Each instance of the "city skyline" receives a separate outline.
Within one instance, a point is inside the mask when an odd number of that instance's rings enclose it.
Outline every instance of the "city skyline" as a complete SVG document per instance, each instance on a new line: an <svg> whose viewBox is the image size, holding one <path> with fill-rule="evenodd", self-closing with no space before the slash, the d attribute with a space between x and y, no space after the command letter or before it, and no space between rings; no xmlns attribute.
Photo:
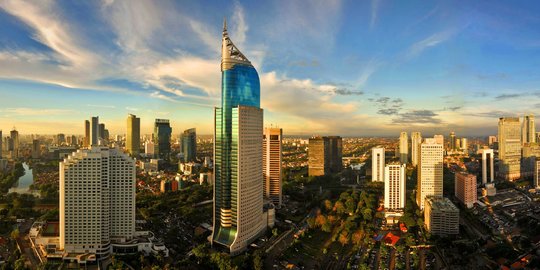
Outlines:
<svg viewBox="0 0 540 270"><path fill-rule="evenodd" d="M536 87L540 79L534 71L539 61L538 20L535 16L538 4L520 6L514 3L470 3L458 6L445 2L402 4L376 0L362 3L351 3L338 1L313 3L309 8L297 3L268 2L260 4L238 1L231 5L220 3L211 4L160 2L161 3L109 1L86 3L71 3L4 1L0 3L0 24L5 31L0 38L0 93L4 97L0 102L0 129L9 130L14 126L24 134L84 133L82 120L97 114L113 134L125 134L125 117L130 113L141 117L141 134L150 133L155 118L170 119L173 130L179 131L195 126L203 134L212 134L212 107L219 105L220 74L213 68L219 64L219 51L216 46L223 17L229 17L230 34L239 46L250 52L253 64L260 72L262 105L265 109L265 125L277 124L284 129L286 135L339 134L345 136L390 136L401 131L419 131L425 134L447 134L451 129L464 136L485 136L497 133L497 118L534 113L540 101L540 94ZM89 16L78 16L82 11Z"/></svg>

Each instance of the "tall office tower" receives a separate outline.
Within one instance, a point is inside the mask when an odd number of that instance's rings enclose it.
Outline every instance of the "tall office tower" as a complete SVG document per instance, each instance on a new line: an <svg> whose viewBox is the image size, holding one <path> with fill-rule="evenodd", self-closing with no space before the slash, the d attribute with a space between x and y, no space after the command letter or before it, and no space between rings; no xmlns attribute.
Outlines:
<svg viewBox="0 0 540 270"><path fill-rule="evenodd" d="M65 143L66 141L66 139L65 134L60 133L58 134L57 135L57 139L56 137L57 145L61 145Z"/></svg>
<svg viewBox="0 0 540 270"><path fill-rule="evenodd" d="M89 120L85 120L85 136L83 140L83 147L89 147L91 142L91 133L90 122Z"/></svg>
<svg viewBox="0 0 540 270"><path fill-rule="evenodd" d="M521 143L521 134L519 117L500 117L498 125L499 153L500 164L499 162L499 178L506 180L515 180L520 178Z"/></svg>
<svg viewBox="0 0 540 270"><path fill-rule="evenodd" d="M449 146L450 150L456 150L456 137L455 132L452 131L450 134L449 139L449 144L450 144Z"/></svg>
<svg viewBox="0 0 540 270"><path fill-rule="evenodd" d="M264 231L266 227L263 223L263 182L262 165L263 112L260 106L260 84L257 72L249 61L230 40L224 23L222 43L222 60L221 64L222 78L222 101L221 108L215 108L214 153L214 172L215 176L214 193L212 244L224 247L233 255L241 252Z"/></svg>
<svg viewBox="0 0 540 270"><path fill-rule="evenodd" d="M32 145L32 149L31 156L32 154L32 159L39 159L40 157L41 152L41 148L40 141L36 139L34 139Z"/></svg>
<svg viewBox="0 0 540 270"><path fill-rule="evenodd" d="M155 154L155 150L154 143L151 141L146 141L145 144L145 154L151 156L153 156Z"/></svg>
<svg viewBox="0 0 540 270"><path fill-rule="evenodd" d="M282 128L265 128L263 136L263 163L264 191L265 197L272 201L277 208L281 208L282 200Z"/></svg>
<svg viewBox="0 0 540 270"><path fill-rule="evenodd" d="M406 164L389 164L385 166L384 181L384 191L385 189L384 205L385 209L396 210L405 208L405 182L406 172L405 174Z"/></svg>
<svg viewBox="0 0 540 270"><path fill-rule="evenodd" d="M372 182L380 182L384 181L385 177L384 175L385 171L385 150L384 148L379 146L380 147L376 147L372 148Z"/></svg>
<svg viewBox="0 0 540 270"><path fill-rule="evenodd" d="M91 126L90 133L91 131L90 142L90 146L98 146L99 144L99 117L96 116L91 118Z"/></svg>
<svg viewBox="0 0 540 270"><path fill-rule="evenodd" d="M460 145L462 150L466 152L468 151L468 142L467 138L461 138L461 145Z"/></svg>
<svg viewBox="0 0 540 270"><path fill-rule="evenodd" d="M130 114L129 114L127 118L127 124L126 145L126 149L128 153L133 156L138 156L140 152L140 118L136 117L136 115Z"/></svg>
<svg viewBox="0 0 540 270"><path fill-rule="evenodd" d="M60 174L60 249L63 249L65 254L95 254L99 259L109 256L112 251L111 242L122 242L129 241L133 238L135 230L135 164L134 160L117 149L109 149L101 147L93 147L89 149L79 150L70 155L61 162L59 170Z"/></svg>
<svg viewBox="0 0 540 270"><path fill-rule="evenodd" d="M435 142L438 144L440 144L444 146L444 135L434 135Z"/></svg>
<svg viewBox="0 0 540 270"><path fill-rule="evenodd" d="M419 149L420 145L422 142L422 137L420 132L412 132L411 135L411 161L413 166L417 166L418 165L419 155Z"/></svg>
<svg viewBox="0 0 540 270"><path fill-rule="evenodd" d="M329 145L327 137L313 137L309 139L308 146L308 176L320 176L324 175L329 174L328 159L329 159L328 155L329 151Z"/></svg>
<svg viewBox="0 0 540 270"><path fill-rule="evenodd" d="M400 161L401 163L406 164L408 161L408 137L407 132L401 132L399 140L399 145Z"/></svg>
<svg viewBox="0 0 540 270"><path fill-rule="evenodd" d="M477 200L477 180L476 175L470 174L463 172L456 172L455 175L455 196L465 205L469 208L473 207Z"/></svg>
<svg viewBox="0 0 540 270"><path fill-rule="evenodd" d="M482 184L490 183L494 181L494 153L493 149L481 149L480 152L482 155Z"/></svg>
<svg viewBox="0 0 540 270"><path fill-rule="evenodd" d="M73 146L77 146L78 144L77 137L74 135L72 135L71 138L71 144L69 145Z"/></svg>
<svg viewBox="0 0 540 270"><path fill-rule="evenodd" d="M416 195L417 204L422 210L424 207L424 203L426 196L443 196L443 145L436 143L435 139L430 138L426 138L420 147L420 159L417 177L418 177L417 191Z"/></svg>
<svg viewBox="0 0 540 270"><path fill-rule="evenodd" d="M536 141L536 134L534 116L533 114L529 114L524 116L523 119L521 135L522 137L522 144L529 143L535 143Z"/></svg>
<svg viewBox="0 0 540 270"><path fill-rule="evenodd" d="M3 143L2 129L1 131L0 129L0 159L2 159Z"/></svg>
<svg viewBox="0 0 540 270"><path fill-rule="evenodd" d="M540 146L536 143L525 143L522 147L521 163L520 176L523 178L529 178L533 176L534 174L535 163L537 158L540 158Z"/></svg>
<svg viewBox="0 0 540 270"><path fill-rule="evenodd" d="M536 136L535 134L536 138L536 142L540 142L540 132L536 132Z"/></svg>
<svg viewBox="0 0 540 270"><path fill-rule="evenodd" d="M329 145L328 149L329 151L328 157L329 155L329 163L328 165L331 173L340 173L343 167L342 160L342 138L339 136L327 136Z"/></svg>
<svg viewBox="0 0 540 270"><path fill-rule="evenodd" d="M18 131L14 128L11 132L10 130L10 137L12 141L12 149L11 147L12 153L12 157L13 159L17 159L19 156L19 146L20 142L19 139L19 135Z"/></svg>
<svg viewBox="0 0 540 270"><path fill-rule="evenodd" d="M436 196L428 196L425 200L424 220L426 228L432 235L442 235L442 236L459 234L459 209L447 198Z"/></svg>
<svg viewBox="0 0 540 270"><path fill-rule="evenodd" d="M197 145L196 129L195 128L191 128L191 129L184 130L184 131L181 137L182 150L184 154L184 161L187 162L192 162L196 161Z"/></svg>
<svg viewBox="0 0 540 270"><path fill-rule="evenodd" d="M103 132L103 136L102 139L104 142L104 144L107 144L109 140L110 136L109 131L108 129L104 128L102 134Z"/></svg>
<svg viewBox="0 0 540 270"><path fill-rule="evenodd" d="M497 137L495 136L488 136L488 145L491 146L495 143L497 142Z"/></svg>
<svg viewBox="0 0 540 270"><path fill-rule="evenodd" d="M537 188L538 189L540 189L540 159L538 159L537 161L536 159L535 166L533 182L533 186Z"/></svg>
<svg viewBox="0 0 540 270"><path fill-rule="evenodd" d="M172 129L168 119L156 119L154 127L154 151L157 156L162 159L167 159L170 157L170 153L171 149L170 144Z"/></svg>
<svg viewBox="0 0 540 270"><path fill-rule="evenodd" d="M104 123L100 123L99 126L99 134L98 132L99 139L103 139L101 140L107 139L106 134L105 135L106 128Z"/></svg>

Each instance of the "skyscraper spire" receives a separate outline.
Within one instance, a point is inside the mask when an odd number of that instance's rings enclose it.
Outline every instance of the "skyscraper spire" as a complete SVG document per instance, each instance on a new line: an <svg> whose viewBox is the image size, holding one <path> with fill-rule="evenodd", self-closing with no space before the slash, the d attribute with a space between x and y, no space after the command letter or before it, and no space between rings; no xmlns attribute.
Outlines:
<svg viewBox="0 0 540 270"><path fill-rule="evenodd" d="M226 17L224 17L223 26L223 34L224 36L227 32L227 24Z"/></svg>
<svg viewBox="0 0 540 270"><path fill-rule="evenodd" d="M232 42L228 35L226 18L224 18L223 26L222 45L222 58L221 69L222 71L230 69L236 64L240 64L252 66L251 63L240 51Z"/></svg>

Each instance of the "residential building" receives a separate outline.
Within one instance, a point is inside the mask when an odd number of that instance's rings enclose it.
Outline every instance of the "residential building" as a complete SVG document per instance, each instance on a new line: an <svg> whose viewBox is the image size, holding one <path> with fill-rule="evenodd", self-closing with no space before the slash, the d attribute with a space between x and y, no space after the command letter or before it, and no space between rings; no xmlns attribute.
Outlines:
<svg viewBox="0 0 540 270"><path fill-rule="evenodd" d="M382 147L376 147L372 148L372 182L380 182L384 181L385 177L384 172L385 174L385 149Z"/></svg>
<svg viewBox="0 0 540 270"><path fill-rule="evenodd" d="M405 185L406 169L406 164L393 163L385 166L384 181L384 206L387 211L391 211L402 210L405 206L406 192L405 194L406 183Z"/></svg>
<svg viewBox="0 0 540 270"><path fill-rule="evenodd" d="M455 235L459 234L459 209L447 198L439 196L429 196L425 198L424 217L424 221L426 229L433 235L438 235L442 236Z"/></svg>
<svg viewBox="0 0 540 270"><path fill-rule="evenodd" d="M139 155L140 151L140 118L136 117L136 115L130 114L129 114L127 118L127 124L126 145L126 149L128 153L132 156L136 157Z"/></svg>
<svg viewBox="0 0 540 270"><path fill-rule="evenodd" d="M499 117L498 131L499 159L500 159L499 166L499 178L506 180L516 180L520 178L521 144L521 130L519 118L515 117Z"/></svg>
<svg viewBox="0 0 540 270"><path fill-rule="evenodd" d="M427 196L443 196L443 154L444 150L442 144L438 144L434 138L426 138L420 147L420 160L418 168L417 178L418 180L416 196L417 205L422 209L424 208L424 201Z"/></svg>
<svg viewBox="0 0 540 270"><path fill-rule="evenodd" d="M473 207L477 200L477 179L475 175L462 172L455 172L455 194L456 198L464 204L468 208Z"/></svg>
<svg viewBox="0 0 540 270"><path fill-rule="evenodd" d="M222 79L222 99L221 108L214 108L214 115L215 122L214 131L214 172L215 180L214 187L213 228L211 238L212 246L227 249L233 256L243 251L260 235L265 232L266 226L263 222L263 166L263 141L263 111L260 107L260 84L257 72L251 63L238 49L229 38L226 28L226 23L224 23L222 42L222 59L221 63Z"/></svg>
<svg viewBox="0 0 540 270"><path fill-rule="evenodd" d="M274 204L277 209L281 208L282 200L282 128L264 128L263 141L263 173L264 181L263 179L264 193L265 197L270 200Z"/></svg>

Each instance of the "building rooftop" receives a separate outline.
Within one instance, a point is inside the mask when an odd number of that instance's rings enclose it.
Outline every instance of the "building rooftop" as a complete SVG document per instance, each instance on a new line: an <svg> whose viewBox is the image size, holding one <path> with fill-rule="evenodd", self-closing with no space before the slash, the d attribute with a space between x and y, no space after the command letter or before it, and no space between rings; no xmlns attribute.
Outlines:
<svg viewBox="0 0 540 270"><path fill-rule="evenodd" d="M448 198L444 197L429 196L425 198L427 203L431 204L432 211L435 210L443 211L447 212L454 211L459 211L459 210Z"/></svg>

